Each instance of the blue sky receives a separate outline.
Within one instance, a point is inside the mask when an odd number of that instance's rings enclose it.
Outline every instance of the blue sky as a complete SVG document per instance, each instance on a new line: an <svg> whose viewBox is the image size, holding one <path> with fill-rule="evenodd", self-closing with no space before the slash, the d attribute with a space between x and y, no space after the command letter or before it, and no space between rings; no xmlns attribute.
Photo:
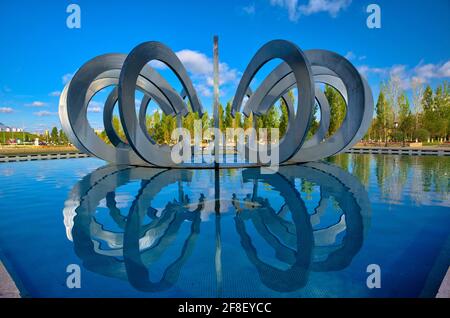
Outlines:
<svg viewBox="0 0 450 318"><path fill-rule="evenodd" d="M450 78L450 42L448 34L450 27L450 0L419 1L309 0L199 1L92 1L82 0L60 1L18 1L0 1L0 122L10 126L23 127L29 131L39 131L52 126L60 126L57 114L59 94L67 80L82 64L97 55L112 52L127 53L140 42L155 40L165 43L177 53L185 64L207 110L211 109L212 36L219 35L222 85L221 103L225 103L232 98L238 81L248 62L260 46L273 39L293 40L303 50L317 48L331 50L348 57L368 79L376 99L379 89L379 83L393 74L399 78L404 88L409 91L412 80L436 85ZM66 8L71 2L81 6L81 29L69 29L66 25ZM368 29L366 8L372 2L381 6L382 29ZM94 128L101 128L101 105L106 93L95 97L89 108L89 118ZM160 70L178 90L181 86L167 70Z"/></svg>

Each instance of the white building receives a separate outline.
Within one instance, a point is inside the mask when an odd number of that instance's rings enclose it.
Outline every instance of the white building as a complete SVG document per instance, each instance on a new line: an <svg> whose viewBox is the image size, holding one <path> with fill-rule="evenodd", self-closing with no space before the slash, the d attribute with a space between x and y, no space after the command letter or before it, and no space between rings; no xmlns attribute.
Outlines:
<svg viewBox="0 0 450 318"><path fill-rule="evenodd" d="M2 123L0 123L0 132L23 132L23 129L22 128L12 127L7 126Z"/></svg>

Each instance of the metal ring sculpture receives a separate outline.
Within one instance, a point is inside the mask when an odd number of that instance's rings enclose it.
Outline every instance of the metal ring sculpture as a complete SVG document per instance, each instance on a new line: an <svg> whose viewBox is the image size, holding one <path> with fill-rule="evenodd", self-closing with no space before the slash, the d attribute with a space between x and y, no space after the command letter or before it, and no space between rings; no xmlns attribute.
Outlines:
<svg viewBox="0 0 450 318"><path fill-rule="evenodd" d="M309 271L325 272L342 270L348 266L361 247L370 225L371 211L369 198L363 186L358 179L336 166L320 162L301 165L282 167L276 175L260 174L256 169L247 169L242 172L244 182L254 181L255 185L252 196L245 200L243 209L235 206L239 212L235 218L236 228L241 239L241 243L249 259L255 266L264 284L272 289L285 292L292 291L304 286L307 280ZM258 256L257 250L252 243L252 238L247 232L245 224L250 219L257 232L275 251L276 258L290 266L288 270L282 270L262 261ZM294 183L297 178L311 182L319 186L321 199L313 215L309 215L304 202ZM331 196L343 211L338 223L319 229L313 229L321 222L326 202ZM257 182L268 184L283 197L285 203L278 213L270 207L269 201L258 196ZM292 217L290 221L280 215L288 211ZM345 232L342 242L338 244L337 236ZM316 253L320 253L321 258L314 257Z"/></svg>
<svg viewBox="0 0 450 318"><path fill-rule="evenodd" d="M146 166L175 167L199 167L199 165L190 163L175 164L170 157L171 149L169 145L157 145L147 132L145 120L146 111L151 98L155 101L166 115L177 116L178 126L181 126L181 117L188 114L189 110L184 100L186 96L192 106L192 110L202 115L203 109L193 85L182 63L171 49L159 42L145 42L133 49L130 54L109 54L98 56L82 66L63 90L60 100L59 113L62 126L72 143L81 150L112 163ZM309 50L304 52L293 43L282 40L274 40L261 47L252 58L241 79L232 103L232 116L241 110L244 96L250 97L242 109L244 116L265 114L278 99L283 99L287 107L289 120L286 132L277 145L271 145L272 150L279 151L279 163L294 163L316 161L345 151L361 139L369 127L374 107L372 92L366 81L348 60L333 52L322 50ZM97 92L108 86L117 86L109 95L104 108L104 124L106 133L114 147L107 145L94 133L87 120L86 112L90 100ZM322 83L334 87L344 99L346 104L346 115L339 129L332 136L327 136L330 123L330 107L325 95L317 84ZM179 95L165 79L147 64L154 59L167 65L175 74L183 86L183 90ZM256 73L268 62L277 58L285 61L268 75L256 91L252 93L250 84ZM112 114L116 102L118 102L121 121L126 138L126 142L120 139L111 124ZM311 139L305 140L310 127L316 100L319 105L321 113L319 128ZM136 114L135 95L136 89L143 91L144 97ZM295 108L287 93L291 88L297 88L298 100Z"/></svg>
<svg viewBox="0 0 450 318"><path fill-rule="evenodd" d="M119 278L127 281L138 290L148 292L160 292L168 289L177 283L182 268L192 254L194 248L203 248L209 233L207 219L201 218L201 212L208 214L215 203L208 193L203 194L206 187L201 187L202 181L192 169L166 169L108 165L91 172L74 185L66 201L63 213L67 238L73 242L75 251L87 270L106 276ZM282 292L291 292L299 289L307 283L310 271L325 272L345 269L359 251L370 227L371 211L368 195L364 187L357 178L336 166L322 162L281 167L278 173L273 175L261 174L258 169L242 169L242 185L231 197L231 203L235 210L234 223L244 253L257 270L260 281L270 289ZM141 184L126 214L117 204L118 188L137 181ZM163 253L177 245L177 258L167 266L161 279L157 281L149 279ZM311 182L319 188L320 200L317 204L302 197L296 183L299 179ZM274 249L276 259L289 267L283 270L260 257L261 238ZM266 195L276 190L284 202L283 207L276 212ZM338 203L341 213L337 221L330 222L326 207L332 202ZM103 203L109 212L107 218L98 217L98 208ZM178 190L172 191L173 197L165 195L163 190L176 183ZM230 203L229 192L220 201L226 205ZM262 184L270 185L271 191L263 190ZM192 184L192 188L182 188L184 182ZM311 202L315 213L307 213ZM189 224L189 231L182 230L183 224ZM179 245L174 238L185 237ZM255 232L250 230L252 222ZM333 209L333 215L338 211Z"/></svg>
<svg viewBox="0 0 450 318"><path fill-rule="evenodd" d="M203 208L203 197L200 197L197 208L192 211L183 206L187 202L173 203L169 202L159 216L149 209L151 202L164 186L179 181L189 181L193 172L186 170L176 170L150 169L142 167L110 166L105 166L84 177L71 191L64 210L67 237L74 242L75 253L83 260L83 265L91 271L109 276L128 280L136 289L149 292L161 291L170 287L176 282L183 264L189 256L198 235L200 223L200 212ZM164 251L170 246L180 227L186 220L192 223L191 232L188 236L179 257L167 267L162 279L157 282L150 282L146 264L151 264L160 258ZM128 216L122 216L116 207L115 192L116 188L129 182L143 178L141 188L130 209ZM104 197L113 220L124 232L117 232L105 229L94 217L96 208ZM148 224L142 225L145 216L149 216L153 220ZM106 243L104 247L100 242ZM123 262L117 258L123 258Z"/></svg>

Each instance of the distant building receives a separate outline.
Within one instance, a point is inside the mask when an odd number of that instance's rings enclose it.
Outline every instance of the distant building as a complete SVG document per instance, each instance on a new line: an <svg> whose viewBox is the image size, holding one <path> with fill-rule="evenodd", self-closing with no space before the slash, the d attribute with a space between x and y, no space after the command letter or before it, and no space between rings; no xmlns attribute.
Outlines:
<svg viewBox="0 0 450 318"><path fill-rule="evenodd" d="M12 127L7 126L2 123L0 123L0 132L23 132L23 129L22 128Z"/></svg>

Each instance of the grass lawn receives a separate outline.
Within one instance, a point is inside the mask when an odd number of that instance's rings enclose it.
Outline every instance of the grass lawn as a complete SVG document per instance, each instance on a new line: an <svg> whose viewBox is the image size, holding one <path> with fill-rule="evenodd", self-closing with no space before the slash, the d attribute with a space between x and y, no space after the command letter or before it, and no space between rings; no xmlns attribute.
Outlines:
<svg viewBox="0 0 450 318"><path fill-rule="evenodd" d="M6 146L0 146L0 155L18 155L39 154L60 153L75 152L79 152L79 150L72 146L45 146L13 145Z"/></svg>

